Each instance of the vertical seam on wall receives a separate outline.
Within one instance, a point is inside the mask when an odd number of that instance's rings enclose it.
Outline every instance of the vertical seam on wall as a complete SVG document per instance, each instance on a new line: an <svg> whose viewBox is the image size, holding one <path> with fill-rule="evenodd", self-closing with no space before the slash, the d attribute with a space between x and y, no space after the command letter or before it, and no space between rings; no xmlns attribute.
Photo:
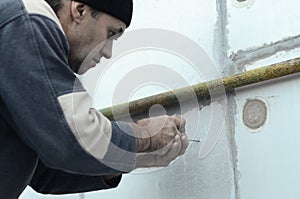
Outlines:
<svg viewBox="0 0 300 199"><path fill-rule="evenodd" d="M214 34L214 58L219 71L221 71L223 76L230 75L236 73L238 69L232 61L228 55L228 50L230 49L228 35L229 32L227 28L228 22L227 4L227 0L216 0L217 12L217 17L216 26ZM236 115L236 111L237 107L235 99L235 91L227 95L228 100L226 106L226 115L230 115L224 119L226 119L225 124L227 128L224 129L227 134L227 138L229 143L230 152L232 164L234 185L234 190L235 198L238 199L240 198L238 183L238 179L239 173L237 169L237 148L235 138L235 123L234 119Z"/></svg>

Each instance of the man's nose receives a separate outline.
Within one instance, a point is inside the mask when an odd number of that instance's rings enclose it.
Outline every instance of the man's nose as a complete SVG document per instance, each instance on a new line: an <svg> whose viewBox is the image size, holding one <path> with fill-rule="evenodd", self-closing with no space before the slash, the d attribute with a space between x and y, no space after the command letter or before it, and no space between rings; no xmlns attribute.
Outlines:
<svg viewBox="0 0 300 199"><path fill-rule="evenodd" d="M109 40L111 39L107 40L101 52L103 56L107 59L110 59L112 56L112 52L113 40Z"/></svg>

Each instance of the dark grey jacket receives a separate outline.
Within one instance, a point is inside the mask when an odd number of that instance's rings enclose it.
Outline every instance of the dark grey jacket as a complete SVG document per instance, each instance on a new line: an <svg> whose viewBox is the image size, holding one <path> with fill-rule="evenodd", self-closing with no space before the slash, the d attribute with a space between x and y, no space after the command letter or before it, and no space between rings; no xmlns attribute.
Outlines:
<svg viewBox="0 0 300 199"><path fill-rule="evenodd" d="M91 99L79 82L68 64L68 43L57 18L50 6L44 0L0 0L0 7L0 137L0 198L10 199L18 197L28 184L38 192L56 194L73 193L112 188L103 181L101 175L131 172L135 165L135 139L132 130L128 124L111 122L91 107Z"/></svg>

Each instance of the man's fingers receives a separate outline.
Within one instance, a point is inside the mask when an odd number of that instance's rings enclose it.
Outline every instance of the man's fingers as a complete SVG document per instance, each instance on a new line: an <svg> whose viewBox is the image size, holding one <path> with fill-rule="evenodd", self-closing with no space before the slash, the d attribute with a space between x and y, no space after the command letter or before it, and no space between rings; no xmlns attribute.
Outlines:
<svg viewBox="0 0 300 199"><path fill-rule="evenodd" d="M181 140L180 135L176 135L174 142L173 142L171 147L170 149L162 158L163 161L166 166L168 165L174 160L178 157L181 150Z"/></svg>
<svg viewBox="0 0 300 199"><path fill-rule="evenodd" d="M186 120L180 116L172 116L173 119L176 125L178 130L179 130L180 133L185 133L185 130Z"/></svg>
<svg viewBox="0 0 300 199"><path fill-rule="evenodd" d="M174 142L172 145L172 146L169 152L168 152L164 158L166 163L167 163L168 166L172 160L173 161L178 155L178 151L180 150L179 145L177 142Z"/></svg>
<svg viewBox="0 0 300 199"><path fill-rule="evenodd" d="M140 166L147 167L156 166L167 166L179 156L183 154L187 148L188 146L188 139L186 135L182 135L178 133L175 137L173 142L171 142L167 145L161 149L150 153L144 153L141 157L137 156L137 163L142 165L138 165Z"/></svg>
<svg viewBox="0 0 300 199"><path fill-rule="evenodd" d="M182 147L181 145L181 151L180 149L179 155L183 155L185 152L189 144L189 142L187 137L185 134L181 136L181 143Z"/></svg>
<svg viewBox="0 0 300 199"><path fill-rule="evenodd" d="M162 156L166 154L172 149L172 144L173 146L174 141L169 142L166 146L165 146L159 150L154 153L157 153L162 155Z"/></svg>
<svg viewBox="0 0 300 199"><path fill-rule="evenodd" d="M178 133L175 137L175 143L178 143L178 148L177 149L176 156L179 156L181 149L182 145L181 140L181 135L179 134Z"/></svg>

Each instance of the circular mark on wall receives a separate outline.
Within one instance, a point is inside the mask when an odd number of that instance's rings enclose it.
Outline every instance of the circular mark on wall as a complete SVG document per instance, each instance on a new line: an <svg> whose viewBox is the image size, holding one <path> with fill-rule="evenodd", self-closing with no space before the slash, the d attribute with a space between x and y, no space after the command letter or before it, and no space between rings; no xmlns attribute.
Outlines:
<svg viewBox="0 0 300 199"><path fill-rule="evenodd" d="M242 8L244 7L249 8L253 6L255 0L232 0L232 4L233 6L238 8Z"/></svg>
<svg viewBox="0 0 300 199"><path fill-rule="evenodd" d="M244 125L251 129L252 130L257 130L263 126L264 126L265 123L267 119L267 106L265 102L259 99L248 99L244 107L243 114L243 119Z"/></svg>

